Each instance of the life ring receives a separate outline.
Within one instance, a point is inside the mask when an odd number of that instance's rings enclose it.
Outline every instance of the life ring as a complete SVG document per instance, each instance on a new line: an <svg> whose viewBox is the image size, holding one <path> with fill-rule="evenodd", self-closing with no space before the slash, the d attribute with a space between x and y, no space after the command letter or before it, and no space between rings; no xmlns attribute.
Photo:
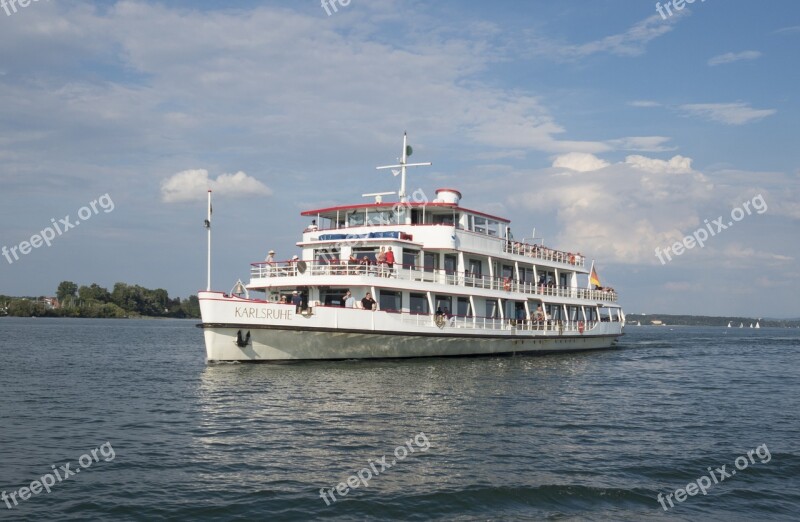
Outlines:
<svg viewBox="0 0 800 522"><path fill-rule="evenodd" d="M584 323L583 321L579 321L578 324L578 329L580 334L583 334L584 330Z"/></svg>
<svg viewBox="0 0 800 522"><path fill-rule="evenodd" d="M434 318L434 322L438 328L443 329L445 325L446 321L445 316L442 314L436 314Z"/></svg>
<svg viewBox="0 0 800 522"><path fill-rule="evenodd" d="M503 287L505 291L510 291L511 289L511 283L510 279L506 277L504 280Z"/></svg>

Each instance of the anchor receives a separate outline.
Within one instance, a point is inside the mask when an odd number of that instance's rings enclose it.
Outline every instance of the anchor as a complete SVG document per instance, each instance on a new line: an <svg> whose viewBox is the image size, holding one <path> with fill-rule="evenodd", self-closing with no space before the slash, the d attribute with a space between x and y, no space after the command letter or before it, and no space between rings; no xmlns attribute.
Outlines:
<svg viewBox="0 0 800 522"><path fill-rule="evenodd" d="M249 344L251 335L250 331L249 330L244 338L242 336L242 332L240 329L237 333L236 345L240 348L244 348L245 347Z"/></svg>

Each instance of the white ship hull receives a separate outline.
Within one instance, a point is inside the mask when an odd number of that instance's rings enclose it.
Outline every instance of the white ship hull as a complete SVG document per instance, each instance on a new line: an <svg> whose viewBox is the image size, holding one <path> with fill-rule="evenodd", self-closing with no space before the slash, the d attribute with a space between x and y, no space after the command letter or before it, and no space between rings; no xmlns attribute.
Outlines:
<svg viewBox="0 0 800 522"><path fill-rule="evenodd" d="M610 348L624 330L621 322L598 322L585 329L582 324L558 325L513 324L469 318L453 318L440 321L440 327L433 317L333 307L315 307L307 314L296 314L294 306L242 299L212 292L200 292L200 301L208 362L275 362L284 361L436 357L567 352Z"/></svg>

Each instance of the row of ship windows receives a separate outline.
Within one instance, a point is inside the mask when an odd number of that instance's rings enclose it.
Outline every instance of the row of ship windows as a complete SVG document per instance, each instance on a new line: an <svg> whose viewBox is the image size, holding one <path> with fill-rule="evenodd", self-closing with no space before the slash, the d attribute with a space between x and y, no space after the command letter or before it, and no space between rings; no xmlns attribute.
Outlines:
<svg viewBox="0 0 800 522"><path fill-rule="evenodd" d="M380 310L389 311L408 311L412 313L423 314L440 313L468 317L476 315L488 318L500 319L500 304L497 299L481 299L485 305L484 314L476 313L472 308L469 298L438 294L432 295L433 307L432 311L426 294L409 292L407 306L404 297L405 292L381 289L377 291L377 300ZM580 306L545 304L543 308L549 319L556 320L572 321L583 320ZM330 288L320 290L320 301L327 306L344 306L344 296L348 289ZM503 314L505 318L526 319L525 305L523 301L503 300L504 307ZM586 319L590 321L597 319L597 310L593 307L586 307ZM528 306L532 313L540 301ZM364 296L354 295L358 301Z"/></svg>

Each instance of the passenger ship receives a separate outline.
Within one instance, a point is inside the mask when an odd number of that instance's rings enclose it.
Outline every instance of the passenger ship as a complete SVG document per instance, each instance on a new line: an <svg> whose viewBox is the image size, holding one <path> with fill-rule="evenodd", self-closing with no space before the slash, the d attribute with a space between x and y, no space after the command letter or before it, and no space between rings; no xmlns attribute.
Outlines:
<svg viewBox="0 0 800 522"><path fill-rule="evenodd" d="M308 210L301 215L313 220L297 244L302 254L291 260L252 262L249 284L238 282L230 293L211 291L211 192L208 201L208 287L199 297L208 361L275 362L281 361L363 359L550 353L610 348L624 331L625 317L613 288L600 288L594 268L587 269L585 255L543 247L534 241L517 241L512 237L509 220L463 206L460 191L440 187L430 202L422 190L406 195L407 168L431 163L407 163L411 151L405 135L399 164L382 167L402 176L396 202L384 202L382 197L395 193L364 194L375 202ZM395 263L379 263L390 249ZM361 302L370 293L376 304ZM347 291L355 299L346 300Z"/></svg>

